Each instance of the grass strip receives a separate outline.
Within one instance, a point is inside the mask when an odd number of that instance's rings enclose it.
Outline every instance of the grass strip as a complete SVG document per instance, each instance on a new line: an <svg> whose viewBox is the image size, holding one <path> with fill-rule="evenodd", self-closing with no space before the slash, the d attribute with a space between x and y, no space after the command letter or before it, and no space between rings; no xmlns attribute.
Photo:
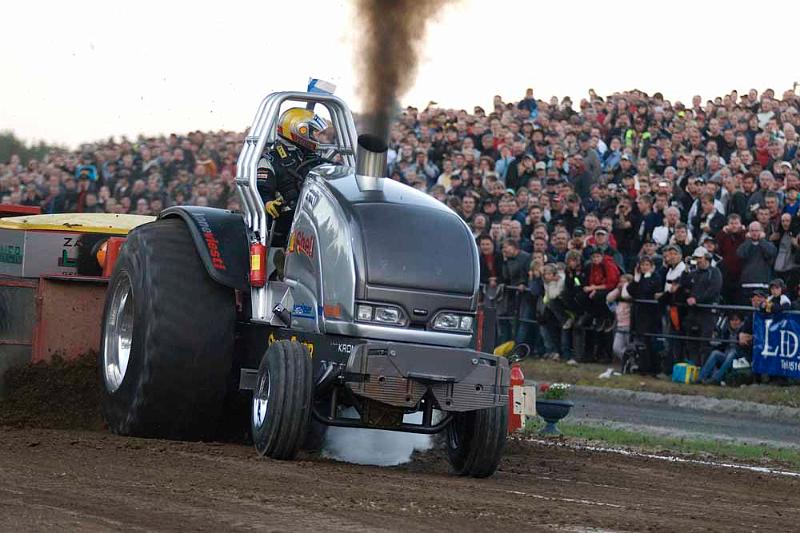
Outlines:
<svg viewBox="0 0 800 533"><path fill-rule="evenodd" d="M717 458L724 458L760 464L775 462L800 470L800 450L779 448L766 445L744 444L706 439L692 439L661 436L602 426L561 422L558 427L563 437L569 440L573 439L605 444L611 447L632 448L644 451L660 453L664 452ZM539 418L529 421L524 431L525 436L538 437L538 431L545 425Z"/></svg>
<svg viewBox="0 0 800 533"><path fill-rule="evenodd" d="M783 386L764 384L749 385L738 387L725 387L713 385L695 385L681 384L648 376L634 375L622 375L604 379L597 377L611 365L584 363L574 366L567 365L563 362L535 359L527 359L521 363L526 378L541 382L562 382L571 384L671 394L694 395L723 399L728 399L800 408L800 386Z"/></svg>

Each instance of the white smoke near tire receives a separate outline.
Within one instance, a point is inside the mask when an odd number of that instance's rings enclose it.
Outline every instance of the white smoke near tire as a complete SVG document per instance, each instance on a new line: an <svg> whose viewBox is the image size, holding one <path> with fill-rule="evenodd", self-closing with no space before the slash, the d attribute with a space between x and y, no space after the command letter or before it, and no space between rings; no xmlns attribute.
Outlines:
<svg viewBox="0 0 800 533"><path fill-rule="evenodd" d="M328 427L322 452L323 457L345 462L364 465L393 466L409 462L413 453L417 451L427 451L433 447L432 436L400 432L354 428ZM422 412L405 415L404 423L420 424L422 420ZM353 408L349 408L340 414L348 418L357 418L358 414Z"/></svg>

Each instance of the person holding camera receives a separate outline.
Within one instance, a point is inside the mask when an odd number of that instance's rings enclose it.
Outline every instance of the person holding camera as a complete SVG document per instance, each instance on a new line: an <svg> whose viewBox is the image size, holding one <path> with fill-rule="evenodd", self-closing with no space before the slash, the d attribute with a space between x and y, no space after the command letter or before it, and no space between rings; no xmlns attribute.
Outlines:
<svg viewBox="0 0 800 533"><path fill-rule="evenodd" d="M718 268L711 265L711 254L704 246L698 246L692 255L692 265L689 271L681 277L680 286L687 294L686 302L688 306L683 328L686 335L697 338L686 342L686 352L689 357L698 361L702 365L707 359L710 347L708 342L714 332L715 316L713 310L710 306L718 302L722 287L722 275Z"/></svg>
<svg viewBox="0 0 800 533"><path fill-rule="evenodd" d="M722 229L725 225L726 220L723 214L718 211L715 205L715 200L713 195L709 193L703 193L700 197L700 207L697 213L691 220L691 224L696 242L701 243L707 237L715 237Z"/></svg>
<svg viewBox="0 0 800 533"><path fill-rule="evenodd" d="M639 247L638 231L641 224L641 217L638 212L632 206L631 200L627 197L621 197L616 208L613 227L615 237L618 244L618 250L622 255L624 260L623 265L626 271L631 272Z"/></svg>

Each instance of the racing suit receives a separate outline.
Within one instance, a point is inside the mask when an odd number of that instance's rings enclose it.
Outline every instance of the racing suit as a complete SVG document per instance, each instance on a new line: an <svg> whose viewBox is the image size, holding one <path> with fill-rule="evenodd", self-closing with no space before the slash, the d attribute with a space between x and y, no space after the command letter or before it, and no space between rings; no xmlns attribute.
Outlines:
<svg viewBox="0 0 800 533"><path fill-rule="evenodd" d="M279 139L274 146L266 151L259 162L257 172L257 187L264 203L273 201L281 197L282 203L280 215L277 219L271 245L284 248L288 241L288 236L294 216L294 212L303 182L309 170L320 164L330 161L321 157L315 153L307 151Z"/></svg>

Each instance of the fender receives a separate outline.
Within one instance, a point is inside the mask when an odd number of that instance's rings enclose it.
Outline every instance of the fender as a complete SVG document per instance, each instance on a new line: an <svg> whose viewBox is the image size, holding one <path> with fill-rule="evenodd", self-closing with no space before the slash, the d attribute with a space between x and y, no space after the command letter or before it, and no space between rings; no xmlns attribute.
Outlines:
<svg viewBox="0 0 800 533"><path fill-rule="evenodd" d="M210 277L219 284L235 289L245 291L249 290L249 251L246 227L241 215L223 209L194 206L175 206L166 209L159 214L158 219L179 218L184 220L191 234L198 253Z"/></svg>

